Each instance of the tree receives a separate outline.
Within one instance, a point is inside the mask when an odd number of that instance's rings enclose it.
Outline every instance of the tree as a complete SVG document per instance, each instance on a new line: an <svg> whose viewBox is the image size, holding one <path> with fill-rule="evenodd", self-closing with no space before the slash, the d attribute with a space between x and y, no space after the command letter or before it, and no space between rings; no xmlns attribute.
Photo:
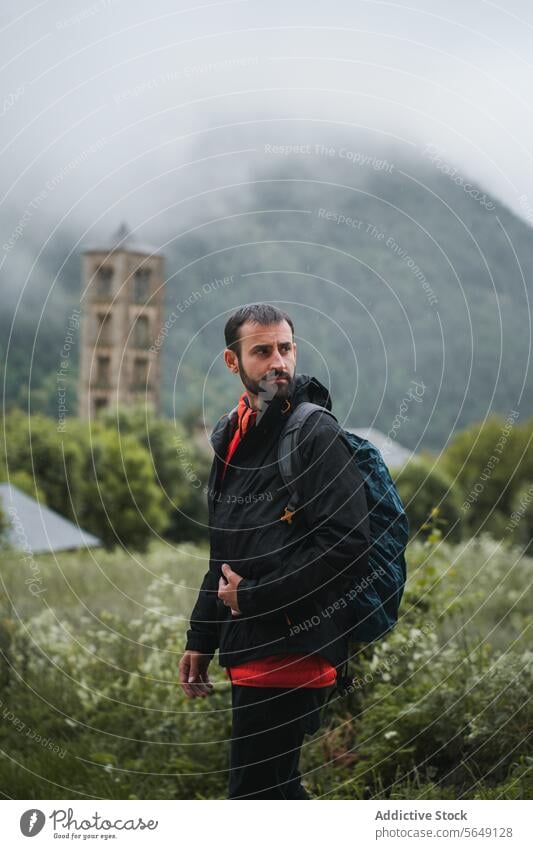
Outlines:
<svg viewBox="0 0 533 849"><path fill-rule="evenodd" d="M207 509L206 489L211 460L207 452L200 448L193 435L184 428L181 422L155 417L150 411L141 406L119 410L118 418L111 412L102 419L103 424L121 434L131 434L148 450L155 478L164 494L168 519L164 532L166 536L177 541L200 539L206 539Z"/></svg>
<svg viewBox="0 0 533 849"><path fill-rule="evenodd" d="M162 492L156 481L150 455L133 435L121 435L104 427L94 426L90 451L85 459L83 494L83 507L78 518L81 526L98 536L109 549L118 544L142 551L146 549L151 538L161 533L167 522L167 510Z"/></svg>
<svg viewBox="0 0 533 849"><path fill-rule="evenodd" d="M80 432L74 426L65 433L58 432L56 421L40 414L31 417L19 410L14 410L5 417L6 440L6 451L10 481L29 495L44 502L52 509L73 520L82 505L73 498L80 490L84 454L87 449L87 444L83 445L83 439L87 440L87 431Z"/></svg>

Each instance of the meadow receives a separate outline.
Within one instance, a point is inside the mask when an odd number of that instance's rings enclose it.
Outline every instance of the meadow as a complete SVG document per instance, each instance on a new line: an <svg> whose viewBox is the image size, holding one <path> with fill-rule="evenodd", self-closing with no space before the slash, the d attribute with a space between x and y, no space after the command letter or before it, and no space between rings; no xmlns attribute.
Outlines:
<svg viewBox="0 0 533 849"><path fill-rule="evenodd" d="M5 551L0 554L0 716L0 786L10 798L185 799L225 799L231 714L229 684L215 656L210 671L215 693L208 699L187 700L179 687L177 666L183 650L187 620L209 559L206 545L153 542L144 554L98 550L30 558L21 552ZM354 645L351 667L354 682L348 693L331 699L321 729L303 744L301 769L310 792L324 799L403 798L531 798L533 758L531 741L533 668L527 604L533 560L512 547L485 534L454 545L437 539L411 541L407 551L409 577L397 629L376 645Z"/></svg>

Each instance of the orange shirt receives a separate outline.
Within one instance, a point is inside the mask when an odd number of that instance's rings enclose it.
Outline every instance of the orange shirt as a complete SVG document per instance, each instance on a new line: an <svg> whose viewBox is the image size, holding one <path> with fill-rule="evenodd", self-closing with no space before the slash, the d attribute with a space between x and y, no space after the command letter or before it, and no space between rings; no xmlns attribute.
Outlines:
<svg viewBox="0 0 533 849"><path fill-rule="evenodd" d="M324 658L319 655L308 655L297 653L286 653L261 658L227 668L226 675L235 684L243 686L266 687L308 687L315 688L332 686L336 680L336 669ZM248 406L245 392L239 398L237 427L230 441L222 475L223 479L229 462L241 438L255 421L257 413Z"/></svg>

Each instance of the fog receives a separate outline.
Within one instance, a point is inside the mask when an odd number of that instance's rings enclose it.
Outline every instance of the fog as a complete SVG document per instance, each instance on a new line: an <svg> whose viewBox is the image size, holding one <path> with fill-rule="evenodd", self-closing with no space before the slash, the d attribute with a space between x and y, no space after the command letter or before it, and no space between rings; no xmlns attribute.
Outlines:
<svg viewBox="0 0 533 849"><path fill-rule="evenodd" d="M533 9L525 2L440 2L271 2L252 0L191 4L157 0L149 4L119 0L37 2L3 2L0 21L3 64L0 115L2 161L0 270L12 293L60 231L70 232L73 247L105 236L125 219L158 246L196 219L228 206L221 186L244 183L263 171L271 175L286 154L272 153L272 146L315 145L332 138L367 157L385 155L390 148L416 158L430 145L465 176L529 221L533 221L532 117L531 112ZM298 152L289 161L306 161L321 174L325 158Z"/></svg>

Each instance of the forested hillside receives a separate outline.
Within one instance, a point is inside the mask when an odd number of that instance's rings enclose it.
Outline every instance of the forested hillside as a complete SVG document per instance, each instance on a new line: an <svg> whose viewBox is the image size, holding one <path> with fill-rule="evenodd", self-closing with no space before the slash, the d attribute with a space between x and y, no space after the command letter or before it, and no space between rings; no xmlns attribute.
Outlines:
<svg viewBox="0 0 533 849"><path fill-rule="evenodd" d="M223 325L233 307L254 300L281 302L294 317L299 348L298 370L313 373L331 387L335 411L351 426L374 426L387 433L414 379L424 386L421 403L412 404L397 439L411 448L440 449L452 432L484 417L490 409L504 415L519 405L522 418L533 414L532 376L527 371L530 342L530 310L528 297L533 271L533 243L530 226L492 198L488 204L464 190L469 175L456 182L426 154L410 160L391 147L386 158L365 167L347 162L339 142L333 156L314 152L296 157L270 156L233 187L206 193L193 207L178 203L168 214L165 231L159 235L166 256L167 292L167 327L159 340L163 359L163 414L205 414L209 424L235 401L240 388L222 365ZM12 325L14 303L0 311L2 364L9 339L5 389L9 404L26 405L31 368L31 409L56 414L55 376L70 311L80 303L80 260L77 252L62 266L76 238L65 225L39 259L33 281L29 280ZM77 351L73 350L71 382L74 388ZM2 287L11 286L5 276L0 278Z"/></svg>

